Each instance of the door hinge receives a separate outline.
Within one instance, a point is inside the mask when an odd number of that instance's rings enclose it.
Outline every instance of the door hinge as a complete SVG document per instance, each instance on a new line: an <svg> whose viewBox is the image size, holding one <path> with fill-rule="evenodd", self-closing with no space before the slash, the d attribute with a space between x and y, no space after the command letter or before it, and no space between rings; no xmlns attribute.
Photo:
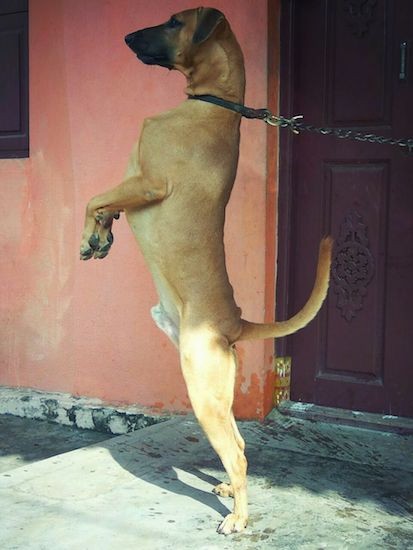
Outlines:
<svg viewBox="0 0 413 550"><path fill-rule="evenodd" d="M291 364L292 360L290 356L283 357L275 357L274 366L275 364L275 380L274 403L275 408L282 402L290 399L291 370Z"/></svg>

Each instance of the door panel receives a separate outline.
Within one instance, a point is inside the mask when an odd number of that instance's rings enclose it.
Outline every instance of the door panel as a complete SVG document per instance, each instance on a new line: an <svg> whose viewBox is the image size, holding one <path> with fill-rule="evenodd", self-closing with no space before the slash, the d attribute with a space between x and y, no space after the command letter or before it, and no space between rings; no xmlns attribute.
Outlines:
<svg viewBox="0 0 413 550"><path fill-rule="evenodd" d="M378 2L369 9L368 5L363 8L362 2L353 2L366 10L365 18L351 14L351 2L341 1L327 2L326 8L327 24L325 40L326 69L325 74L326 99L325 106L327 111L325 121L328 125L345 126L366 126L389 125L391 117L391 82L392 78L391 53L394 35L392 6L384 1Z"/></svg>
<svg viewBox="0 0 413 550"><path fill-rule="evenodd" d="M292 399L320 404L375 412L413 416L413 368L409 341L413 336L413 156L407 156L398 148L376 144L356 142L306 133L294 137L284 130L281 136L279 272L277 318L285 318L301 308L311 290L319 240L323 234L331 233L335 239L331 284L328 299L320 315L309 327L277 344L277 353L292 355ZM332 127L345 127L387 136L410 137L413 133L413 70L410 57L406 67L408 79L400 79L400 42L413 40L413 9L410 0L401 0L396 3L384 0L297 0L284 2L282 18L281 112L285 117L303 113L305 122Z"/></svg>

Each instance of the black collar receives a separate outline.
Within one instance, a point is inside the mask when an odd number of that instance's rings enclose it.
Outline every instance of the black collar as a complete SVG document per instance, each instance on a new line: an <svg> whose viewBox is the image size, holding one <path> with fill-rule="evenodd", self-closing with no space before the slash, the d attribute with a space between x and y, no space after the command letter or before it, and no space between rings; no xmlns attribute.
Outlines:
<svg viewBox="0 0 413 550"><path fill-rule="evenodd" d="M211 95L188 95L188 99L193 100L200 100L206 102L211 103L230 110L237 113L246 118L253 119L260 119L262 120L267 119L270 113L267 109L255 109L227 100Z"/></svg>

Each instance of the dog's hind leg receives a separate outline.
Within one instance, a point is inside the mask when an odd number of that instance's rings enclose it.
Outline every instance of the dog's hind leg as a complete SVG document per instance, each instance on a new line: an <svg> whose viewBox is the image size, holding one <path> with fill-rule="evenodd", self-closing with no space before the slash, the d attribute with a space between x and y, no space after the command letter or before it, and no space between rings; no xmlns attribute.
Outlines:
<svg viewBox="0 0 413 550"><path fill-rule="evenodd" d="M198 328L194 330L181 329L180 347L182 368L188 391L195 415L214 449L220 458L229 477L234 498L234 511L226 517L218 528L219 533L226 534L242 531L245 527L248 519L246 478L247 462L244 453L244 443L238 429L234 429L235 421L232 414L232 409L235 379L236 363L234 354L225 338L207 329Z"/></svg>
<svg viewBox="0 0 413 550"><path fill-rule="evenodd" d="M234 497L234 492L231 484L226 483L220 483L214 487L213 492L218 495L222 497ZM234 435L238 445L243 453L245 448L245 443L239 431L234 417L231 412L231 421L234 433Z"/></svg>

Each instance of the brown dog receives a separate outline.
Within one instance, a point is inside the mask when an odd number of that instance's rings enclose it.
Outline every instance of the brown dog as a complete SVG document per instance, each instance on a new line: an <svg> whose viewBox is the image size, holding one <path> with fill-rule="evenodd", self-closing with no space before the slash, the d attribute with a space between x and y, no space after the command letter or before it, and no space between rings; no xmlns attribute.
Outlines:
<svg viewBox="0 0 413 550"><path fill-rule="evenodd" d="M307 303L301 311L289 320L273 324L255 324L242 319L226 272L223 238L225 210L235 178L238 160L240 115L219 106L188 99L175 109L145 120L139 142L133 150L124 181L113 189L94 198L88 203L81 249L81 259L106 257L113 239L110 226L119 211L124 211L152 273L160 299L159 305L151 310L156 324L168 334L179 350L183 373L194 412L229 476L231 485L221 484L214 490L220 495L234 495L234 511L225 518L217 530L224 534L240 531L247 525L246 460L244 454L244 442L237 428L232 412L236 362L234 343L239 340L285 336L305 326L318 313L328 289L332 241L328 238L321 241L315 286ZM125 38L127 44L143 62L180 70L187 79L186 94L191 95L209 94L238 103L243 103L245 80L242 52L223 14L212 8L198 8L177 14L164 24L132 33Z"/></svg>

